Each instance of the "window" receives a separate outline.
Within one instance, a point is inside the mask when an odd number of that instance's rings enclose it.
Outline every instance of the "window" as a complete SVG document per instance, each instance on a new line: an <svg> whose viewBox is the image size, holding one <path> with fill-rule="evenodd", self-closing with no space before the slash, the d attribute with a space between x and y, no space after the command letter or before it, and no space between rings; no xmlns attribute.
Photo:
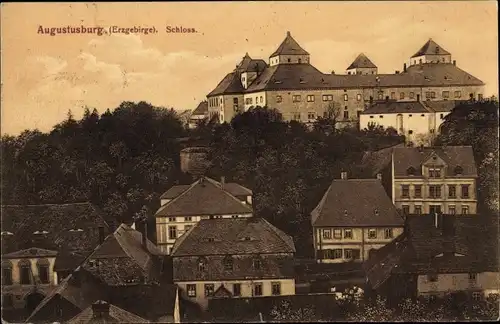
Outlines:
<svg viewBox="0 0 500 324"><path fill-rule="evenodd" d="M204 285L205 297L209 297L213 296L214 292L214 284L206 284Z"/></svg>
<svg viewBox="0 0 500 324"><path fill-rule="evenodd" d="M272 282L271 285L272 291L272 295L281 295L281 283L279 282Z"/></svg>
<svg viewBox="0 0 500 324"><path fill-rule="evenodd" d="M454 94L455 98L461 98L461 91L455 91Z"/></svg>
<svg viewBox="0 0 500 324"><path fill-rule="evenodd" d="M454 174L457 175L462 175L463 172L463 168L459 166L456 166L454 170Z"/></svg>
<svg viewBox="0 0 500 324"><path fill-rule="evenodd" d="M396 93L395 92L391 92L391 98L392 100L396 99Z"/></svg>
<svg viewBox="0 0 500 324"><path fill-rule="evenodd" d="M414 208L414 213L416 214L420 214L418 215L422 214L422 206L420 205L415 205Z"/></svg>
<svg viewBox="0 0 500 324"><path fill-rule="evenodd" d="M308 95L307 98L307 102L314 102L315 100L315 96L313 95Z"/></svg>
<svg viewBox="0 0 500 324"><path fill-rule="evenodd" d="M476 282L477 278L477 274L475 273L469 273L468 276L469 281Z"/></svg>
<svg viewBox="0 0 500 324"><path fill-rule="evenodd" d="M352 229L344 229L344 238L351 239L352 239L353 235L352 237Z"/></svg>
<svg viewBox="0 0 500 324"><path fill-rule="evenodd" d="M300 121L301 119L301 114L299 113L294 113L293 116L293 120Z"/></svg>
<svg viewBox="0 0 500 324"><path fill-rule="evenodd" d="M192 217L190 216L186 216L185 219L185 221L192 221Z"/></svg>
<svg viewBox="0 0 500 324"><path fill-rule="evenodd" d="M323 230L323 238L326 239L331 239L331 230L327 229L329 230Z"/></svg>
<svg viewBox="0 0 500 324"><path fill-rule="evenodd" d="M441 206L439 205L431 205L430 204L429 209L430 214L434 214L439 213L437 214L441 213Z"/></svg>
<svg viewBox="0 0 500 324"><path fill-rule="evenodd" d="M39 260L37 265L38 269L38 275L41 283L43 284L47 284L50 282L49 275L49 264L48 260L44 259L40 259L42 260Z"/></svg>
<svg viewBox="0 0 500 324"><path fill-rule="evenodd" d="M442 96L444 99L448 99L449 97L449 91L444 91L442 92Z"/></svg>
<svg viewBox="0 0 500 324"><path fill-rule="evenodd" d="M349 112L348 111L344 111L343 114L343 118L345 119L349 119Z"/></svg>
<svg viewBox="0 0 500 324"><path fill-rule="evenodd" d="M472 299L475 301L480 301L482 298L482 293L480 292L473 292L472 295Z"/></svg>
<svg viewBox="0 0 500 324"><path fill-rule="evenodd" d="M401 186L402 194L402 198L409 198L409 185L403 185Z"/></svg>
<svg viewBox="0 0 500 324"><path fill-rule="evenodd" d="M314 120L315 118L315 113L313 112L309 112L308 115L308 119L310 120Z"/></svg>
<svg viewBox="0 0 500 324"><path fill-rule="evenodd" d="M344 101L348 101L348 94L344 94Z"/></svg>
<svg viewBox="0 0 500 324"><path fill-rule="evenodd" d="M456 186L454 185L448 185L448 197L451 198L456 198Z"/></svg>
<svg viewBox="0 0 500 324"><path fill-rule="evenodd" d="M333 101L333 95L323 95L322 98L323 101Z"/></svg>
<svg viewBox="0 0 500 324"><path fill-rule="evenodd" d="M344 258L347 259L352 259L353 257L353 253L352 249L345 249L344 252Z"/></svg>
<svg viewBox="0 0 500 324"><path fill-rule="evenodd" d="M290 63L291 61L290 57L289 59L288 57L287 62Z"/></svg>
<svg viewBox="0 0 500 324"><path fill-rule="evenodd" d="M301 62L301 58L299 58L298 61L299 65Z"/></svg>
<svg viewBox="0 0 500 324"><path fill-rule="evenodd" d="M2 285L12 285L12 265L9 261L6 261L2 262Z"/></svg>
<svg viewBox="0 0 500 324"><path fill-rule="evenodd" d="M409 98L412 99L414 99L415 95L414 92L410 92L409 94Z"/></svg>
<svg viewBox="0 0 500 324"><path fill-rule="evenodd" d="M383 98L383 93L379 93L378 98L380 100L384 99Z"/></svg>
<svg viewBox="0 0 500 324"><path fill-rule="evenodd" d="M276 97L276 101L277 103L281 103L282 101L282 96L278 95Z"/></svg>
<svg viewBox="0 0 500 324"><path fill-rule="evenodd" d="M334 238L337 239L341 239L342 237L342 231L339 229L334 229Z"/></svg>
<svg viewBox="0 0 500 324"><path fill-rule="evenodd" d="M440 115L440 119L444 119L444 114L441 113Z"/></svg>
<svg viewBox="0 0 500 324"><path fill-rule="evenodd" d="M407 175L414 176L416 172L415 168L411 166L407 169Z"/></svg>
<svg viewBox="0 0 500 324"><path fill-rule="evenodd" d="M441 198L441 186L439 185L430 185L429 188L429 197L432 198Z"/></svg>
<svg viewBox="0 0 500 324"><path fill-rule="evenodd" d="M253 266L254 270L261 270L261 266L262 266L260 258L256 257L257 258L254 258L253 262Z"/></svg>
<svg viewBox="0 0 500 324"><path fill-rule="evenodd" d="M369 229L368 234L368 238L371 239L376 239L377 237L377 233L376 229Z"/></svg>
<svg viewBox="0 0 500 324"><path fill-rule="evenodd" d="M436 93L435 92L431 92L431 98L436 98Z"/></svg>
<svg viewBox="0 0 500 324"><path fill-rule="evenodd" d="M426 92L425 95L426 99L430 99L431 97L431 92Z"/></svg>
<svg viewBox="0 0 500 324"><path fill-rule="evenodd" d="M441 176L441 169L437 168L429 168L429 177L434 178L440 178Z"/></svg>
<svg viewBox="0 0 500 324"><path fill-rule="evenodd" d="M400 94L400 100L404 99L405 98L405 94L406 93L402 92Z"/></svg>
<svg viewBox="0 0 500 324"><path fill-rule="evenodd" d="M263 103L263 96L260 96L260 103Z"/></svg>
<svg viewBox="0 0 500 324"><path fill-rule="evenodd" d="M253 290L254 296L262 296L263 292L262 287L262 283L254 283L254 287L253 287L254 289Z"/></svg>
<svg viewBox="0 0 500 324"><path fill-rule="evenodd" d="M176 220L176 218L174 217L170 217L168 218L169 222L175 222Z"/></svg>
<svg viewBox="0 0 500 324"><path fill-rule="evenodd" d="M482 94L478 94L478 100L481 101L483 100L483 95Z"/></svg>
<svg viewBox="0 0 500 324"><path fill-rule="evenodd" d="M356 99L357 97L357 101L361 101L362 96L360 95L362 94L357 94Z"/></svg>
<svg viewBox="0 0 500 324"><path fill-rule="evenodd" d="M198 268L199 272L205 272L207 269L207 260L203 258L199 258L198 263Z"/></svg>
<svg viewBox="0 0 500 324"><path fill-rule="evenodd" d="M26 262L28 263L19 263L20 277L20 284L23 285L27 285L31 284L31 270L29 261Z"/></svg>
<svg viewBox="0 0 500 324"><path fill-rule="evenodd" d="M388 228L384 230L384 235L385 239L389 239L393 238L393 230L392 228Z"/></svg>
<svg viewBox="0 0 500 324"><path fill-rule="evenodd" d="M430 282L437 282L438 280L438 275L436 274L431 274L427 275L427 280Z"/></svg>
<svg viewBox="0 0 500 324"><path fill-rule="evenodd" d="M404 215L408 215L409 213L410 208L409 205L402 205L402 211Z"/></svg>
<svg viewBox="0 0 500 324"><path fill-rule="evenodd" d="M456 214L456 207L454 205L450 205L449 207L448 205L448 210L449 214L453 214L452 215Z"/></svg>
<svg viewBox="0 0 500 324"><path fill-rule="evenodd" d="M237 297L241 296L241 284L237 283L234 283L233 286L233 296Z"/></svg>
<svg viewBox="0 0 500 324"><path fill-rule="evenodd" d="M233 260L231 256L226 256L223 261L224 270L227 271L232 271L233 269Z"/></svg>
<svg viewBox="0 0 500 324"><path fill-rule="evenodd" d="M335 249L331 250L332 252L332 258L335 259L341 259L342 257L342 249Z"/></svg>
<svg viewBox="0 0 500 324"><path fill-rule="evenodd" d="M464 215L469 214L469 206L464 205L463 207L462 205L462 214Z"/></svg>
<svg viewBox="0 0 500 324"><path fill-rule="evenodd" d="M422 196L422 186L420 185L414 185L414 197L417 198L421 198Z"/></svg>
<svg viewBox="0 0 500 324"><path fill-rule="evenodd" d="M196 285L194 284L187 284L186 287L187 293L189 298L190 297L196 297Z"/></svg>
<svg viewBox="0 0 500 324"><path fill-rule="evenodd" d="M462 198L466 198L465 199L469 198L469 185L462 185L461 188L461 193Z"/></svg>
<svg viewBox="0 0 500 324"><path fill-rule="evenodd" d="M238 105L238 98L236 97L233 98L233 103L234 105Z"/></svg>
<svg viewBox="0 0 500 324"><path fill-rule="evenodd" d="M177 230L176 226L169 226L168 229L169 237L170 239L174 239L174 241L177 237Z"/></svg>
<svg viewBox="0 0 500 324"><path fill-rule="evenodd" d="M293 95L292 97L292 101L295 102L300 102L301 100L301 95Z"/></svg>

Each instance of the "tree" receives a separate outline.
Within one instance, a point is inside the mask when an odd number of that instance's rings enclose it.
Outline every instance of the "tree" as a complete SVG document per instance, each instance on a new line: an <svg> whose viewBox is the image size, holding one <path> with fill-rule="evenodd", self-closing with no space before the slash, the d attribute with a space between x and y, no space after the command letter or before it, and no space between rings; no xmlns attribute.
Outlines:
<svg viewBox="0 0 500 324"><path fill-rule="evenodd" d="M315 321L315 313L313 309L308 307L295 309L292 306L290 302L285 300L281 302L280 306L274 306L270 313L271 316L274 321L283 322L311 322Z"/></svg>

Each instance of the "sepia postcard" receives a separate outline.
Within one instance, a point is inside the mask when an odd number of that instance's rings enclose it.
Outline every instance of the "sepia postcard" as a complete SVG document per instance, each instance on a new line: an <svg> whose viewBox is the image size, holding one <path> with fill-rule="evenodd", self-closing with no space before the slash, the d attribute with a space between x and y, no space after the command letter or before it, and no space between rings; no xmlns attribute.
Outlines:
<svg viewBox="0 0 500 324"><path fill-rule="evenodd" d="M491 321L500 319L498 6L496 1L176 1L170 2L93 2L1 3L1 313L2 323L77 323L424 322Z"/></svg>

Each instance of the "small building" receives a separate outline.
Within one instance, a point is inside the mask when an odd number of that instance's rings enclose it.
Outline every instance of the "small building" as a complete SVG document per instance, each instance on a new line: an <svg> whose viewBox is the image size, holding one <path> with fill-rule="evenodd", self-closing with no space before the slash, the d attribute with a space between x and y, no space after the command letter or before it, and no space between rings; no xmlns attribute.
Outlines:
<svg viewBox="0 0 500 324"><path fill-rule="evenodd" d="M355 74L363 75L372 74L377 74L378 70L376 65L363 53L360 53L347 69L346 71L348 75Z"/></svg>
<svg viewBox="0 0 500 324"><path fill-rule="evenodd" d="M172 250L173 266L173 278L186 297L205 307L208 299L222 297L227 298L254 297L278 295L295 295L294 261L295 247L291 237L272 225L263 218L250 218L230 218L207 220L201 220L186 233L177 240Z"/></svg>
<svg viewBox="0 0 500 324"><path fill-rule="evenodd" d="M190 185L181 185L173 186L161 196L161 206L155 214L156 220L157 246L164 253L169 254L176 240L180 237L199 221L203 219L234 218L250 217L253 215L252 202L252 191L236 183L226 183L223 177L220 183L208 177L203 176Z"/></svg>
<svg viewBox="0 0 500 324"><path fill-rule="evenodd" d="M380 179L347 179L347 172L342 172L341 179L335 179L330 186L317 206L311 213L311 219L313 230L313 237L315 256L318 262L331 263L354 261L363 261L367 259L372 251L382 247L400 235L403 231L403 219L399 214L383 187Z"/></svg>
<svg viewBox="0 0 500 324"><path fill-rule="evenodd" d="M412 65L428 63L452 63L451 58L451 54L440 46L430 37L429 40L423 45L421 49L414 54L410 59L410 64Z"/></svg>
<svg viewBox="0 0 500 324"><path fill-rule="evenodd" d="M378 251L364 265L368 284L374 289L385 292L397 300L403 296L423 297L431 300L438 297L443 297L451 294L464 293L477 300L489 296L498 297L500 289L500 277L498 259L498 228L497 224L477 215L468 215L464 216L440 214L426 215L408 215L404 234L395 242L390 244Z"/></svg>
<svg viewBox="0 0 500 324"><path fill-rule="evenodd" d="M394 203L397 208L402 210L403 214L431 214L435 212L450 214L477 214L477 204L476 181L478 176L472 146L447 146L445 147L397 147L393 149L391 166L393 175L392 186Z"/></svg>
<svg viewBox="0 0 500 324"><path fill-rule="evenodd" d="M196 128L201 122L207 119L208 119L209 115L208 110L208 102L205 100L199 103L197 107L191 114L189 118L188 126L191 130L192 129Z"/></svg>

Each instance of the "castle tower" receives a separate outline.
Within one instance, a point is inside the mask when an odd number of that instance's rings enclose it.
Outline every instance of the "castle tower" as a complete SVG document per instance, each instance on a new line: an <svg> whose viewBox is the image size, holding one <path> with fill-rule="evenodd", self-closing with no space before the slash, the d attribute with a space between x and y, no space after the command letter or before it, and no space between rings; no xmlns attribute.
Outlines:
<svg viewBox="0 0 500 324"><path fill-rule="evenodd" d="M282 64L308 64L310 61L310 54L301 47L297 42L291 35L289 30L285 39L278 48L270 57L269 61L271 66Z"/></svg>
<svg viewBox="0 0 500 324"><path fill-rule="evenodd" d="M346 70L347 74L377 74L378 70L377 66L363 53L360 53L356 58Z"/></svg>
<svg viewBox="0 0 500 324"><path fill-rule="evenodd" d="M440 46L434 41L430 38L422 47L421 49L410 58L410 65L422 64L427 63L451 63L451 54Z"/></svg>

